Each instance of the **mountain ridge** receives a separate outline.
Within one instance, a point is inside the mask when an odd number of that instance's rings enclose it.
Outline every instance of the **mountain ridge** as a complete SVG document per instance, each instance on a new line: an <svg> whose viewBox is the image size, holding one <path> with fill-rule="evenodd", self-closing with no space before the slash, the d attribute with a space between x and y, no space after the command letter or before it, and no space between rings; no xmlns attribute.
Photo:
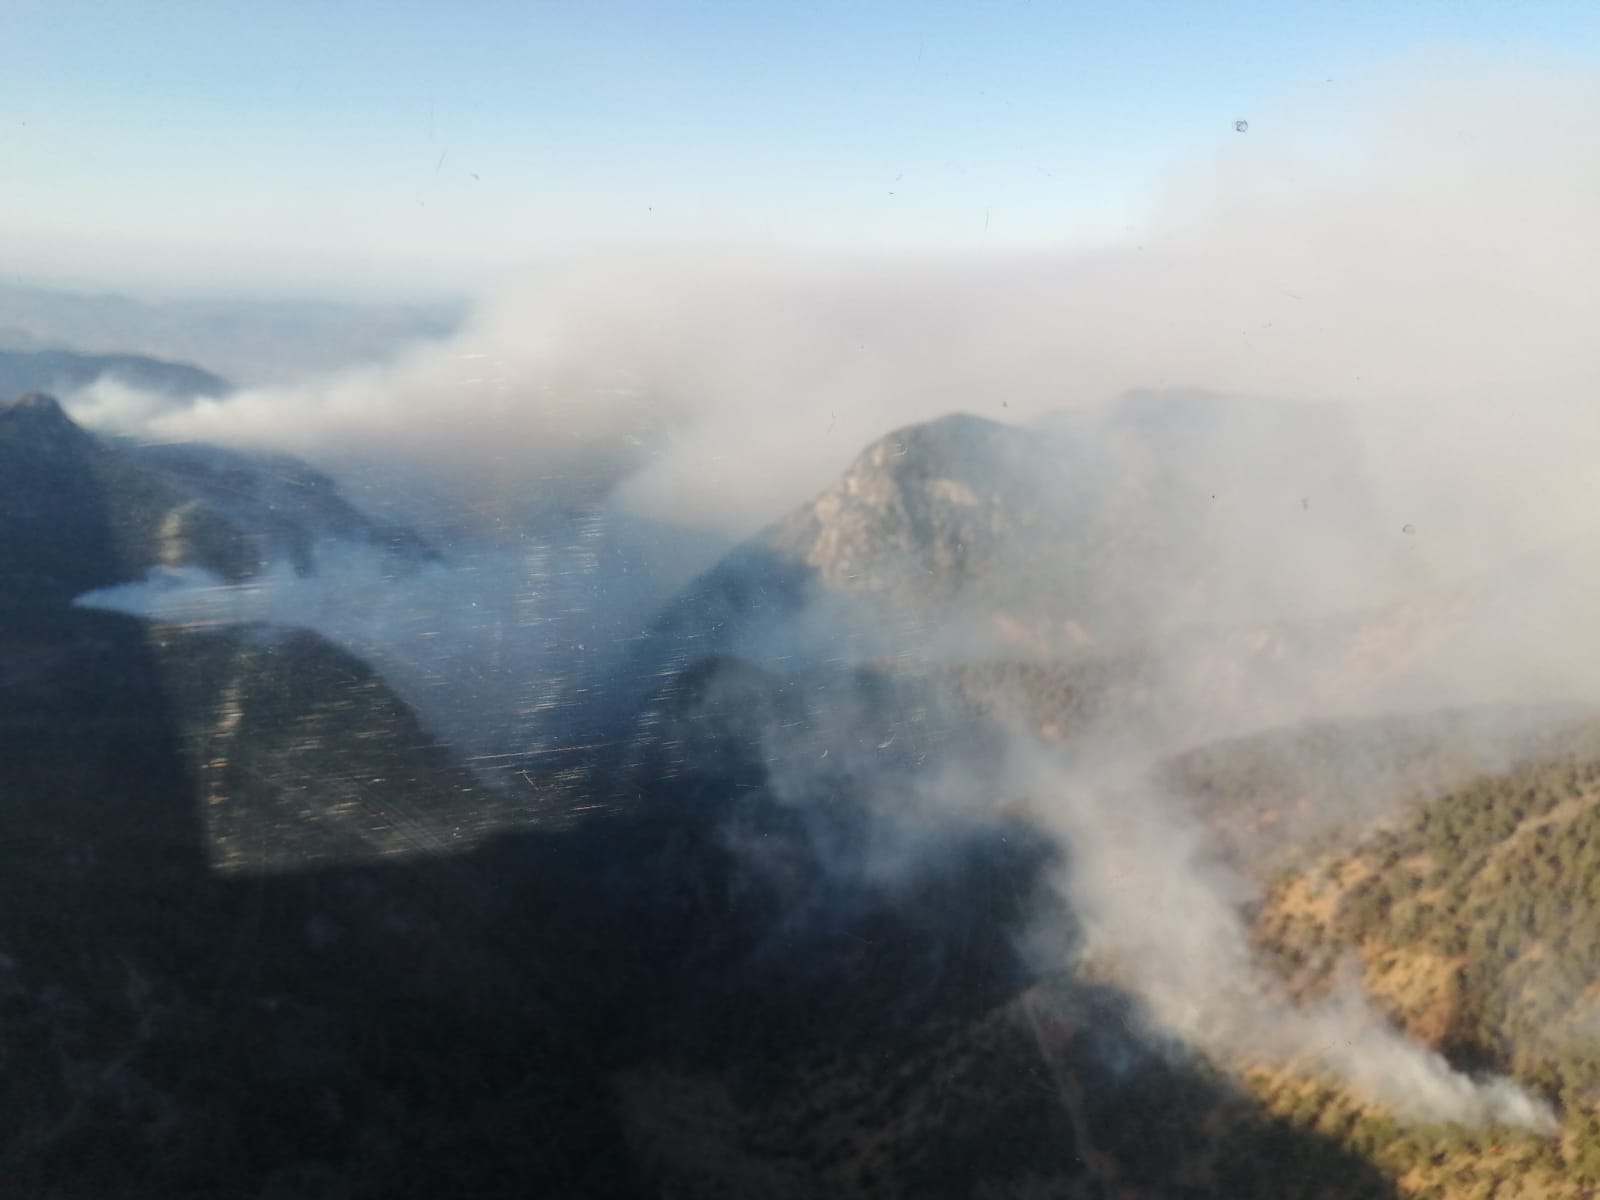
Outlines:
<svg viewBox="0 0 1600 1200"><path fill-rule="evenodd" d="M128 386L186 400L201 397L224 397L233 390L232 384L220 376L192 364L129 353L90 353L54 348L0 348L0 397L30 392L71 393L107 378Z"/></svg>
<svg viewBox="0 0 1600 1200"><path fill-rule="evenodd" d="M275 560L286 560L302 573L312 568L316 542L330 538L364 542L393 554L397 560L422 561L434 553L414 532L373 523L344 499L330 478L285 456L262 458L207 447L149 446L94 435L74 422L55 398L35 391L0 405L0 509L8 517L0 526L0 551L7 563L7 604L35 597L68 598L96 589L142 581L151 569L194 566L233 582L253 577Z"/></svg>

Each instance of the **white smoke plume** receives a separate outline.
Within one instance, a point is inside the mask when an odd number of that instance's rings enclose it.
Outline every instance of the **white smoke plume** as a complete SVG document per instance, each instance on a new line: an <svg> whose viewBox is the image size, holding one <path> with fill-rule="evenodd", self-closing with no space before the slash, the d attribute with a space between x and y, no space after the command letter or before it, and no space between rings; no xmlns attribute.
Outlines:
<svg viewBox="0 0 1600 1200"><path fill-rule="evenodd" d="M1300 1009L1282 997L1265 971L1254 962L1241 910L1251 893L1247 884L1207 853L1208 842L1176 803L1163 800L1152 781L1137 772L1078 771L1041 753L1024 753L1020 760L1032 800L1031 816L1061 837L1069 853L1060 883L1085 932L1081 956L1134 990L1158 1024L1226 1060L1318 1068L1336 1074L1361 1096L1411 1119L1510 1125L1548 1134L1556 1127L1553 1111L1506 1078L1473 1079L1455 1070L1438 1054L1410 1041L1376 1013L1351 980L1326 998Z"/></svg>

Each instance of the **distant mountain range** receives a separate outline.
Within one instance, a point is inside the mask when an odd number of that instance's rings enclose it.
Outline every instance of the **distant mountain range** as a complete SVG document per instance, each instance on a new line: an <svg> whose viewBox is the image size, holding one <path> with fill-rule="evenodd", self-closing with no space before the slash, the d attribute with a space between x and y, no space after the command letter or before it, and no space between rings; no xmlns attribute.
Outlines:
<svg viewBox="0 0 1600 1200"><path fill-rule="evenodd" d="M420 339L443 338L458 328L464 312L461 303L341 303L333 301L184 299L164 301L0 279L0 351L72 349L94 358L130 348L169 362L205 362L233 381L249 385L273 382L384 359ZM25 390L49 390L60 385L48 380L13 383L0 392L0 399Z"/></svg>

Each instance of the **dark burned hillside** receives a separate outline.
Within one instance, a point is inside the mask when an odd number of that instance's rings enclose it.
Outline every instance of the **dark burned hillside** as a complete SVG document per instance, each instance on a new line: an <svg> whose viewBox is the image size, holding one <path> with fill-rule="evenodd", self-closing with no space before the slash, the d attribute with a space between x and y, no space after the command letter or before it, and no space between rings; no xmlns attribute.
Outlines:
<svg viewBox="0 0 1600 1200"><path fill-rule="evenodd" d="M1049 850L1021 835L974 847L912 884L885 893L865 886L843 903L815 849L823 841L759 783L732 799L701 771L653 787L622 813L559 833L510 835L470 853L442 855L420 835L462 782L458 771L427 748L384 751L393 780L356 809L331 807L311 823L298 810L365 767L349 755L396 736L395 700L341 660L304 642L257 643L259 719L245 703L232 734L248 783L220 799L194 749L194 686L169 687L172 664L206 677L220 647L169 640L152 651L143 628L125 617L44 613L29 630L30 667L13 643L3 711L6 840L0 953L7 1175L16 1194L383 1196L574 1194L746 1194L753 1185L788 1195L1097 1194L1102 1180L1121 1179L1133 1195L1384 1195L1387 1188L1360 1163L1314 1134L1290 1136L1218 1075L1129 1031L1129 1000L1066 978L1043 990L1008 952L1008 933L1036 901L1027 884ZM424 854L361 863L223 875L207 868L209 807L220 803L281 834L304 858L349 856L351 829L369 828L358 849L377 856L402 815ZM308 723L297 759L275 757L272 731ZM768 847L761 862L729 849L730 828ZM294 687L273 692L276 653L294 668Z"/></svg>
<svg viewBox="0 0 1600 1200"><path fill-rule="evenodd" d="M382 546L399 572L429 552L405 530L383 530L349 507L329 480L287 460L99 442L44 399L0 411L0 447L19 468L0 507L10 558L0 657L0 1074L0 1165L20 1196L779 1196L1384 1197L1509 1177L1512 1166L1553 1184L1585 1179L1589 1075L1576 1057L1592 971L1576 888L1595 736L1586 710L1468 708L1394 719L1305 723L1166 753L1150 772L1175 827L1197 819L1205 851L1272 885L1254 909L1256 951L1296 1002L1327 994L1350 950L1395 1021L1469 1072L1505 1071L1562 1109L1562 1138L1396 1119L1317 1071L1179 1040L1155 1025L1156 1004L1094 939L1107 897L1072 885L1103 873L1016 782L1018 742L1069 768L1123 768L1247 707L1223 703L1320 663L1321 632L1204 629L1174 636L1186 651L1176 689L1166 634L1031 655L1013 602L1010 633L887 652L869 625L745 658L715 651L786 613L815 616L826 569L748 545L675 603L644 637L628 678L592 740L504 754L493 781L469 771L371 667L307 630L140 621L72 606L72 594L172 562L235 574L318 567L304 545ZM964 422L908 438L890 499L842 491L835 525L819 500L794 525L857 566L887 537L882 592L913 562L958 585L905 627L932 630L956 606L979 612L1016 581L985 579L1018 543L1030 480L1014 469L999 502L944 485ZM1130 877L1158 919L1162 880ZM202 513L210 540L168 536ZM990 450L1018 445L995 425Z"/></svg>
<svg viewBox="0 0 1600 1200"><path fill-rule="evenodd" d="M863 671L791 679L712 665L681 689L641 753L591 754L579 768L520 770L516 789L490 793L430 738L379 676L313 635L262 628L187 629L70 607L62 593L132 569L117 547L118 493L79 490L65 540L36 539L27 577L10 570L0 665L0 1160L9 1196L878 1195L1385 1196L1384 1178L1327 1138L1272 1118L1218 1071L1147 1030L1129 996L1060 971L1042 977L1014 939L1052 898L1043 872L1066 868L1060 848L1010 817L979 821L915 869L882 874L878 857L840 855L883 829L881 808L914 818L918 788L887 786L907 764L992 753L976 732L958 743L919 687ZM717 748L751 743L796 721L811 730L795 754L840 746L826 771L794 771L758 752L736 762ZM41 404L43 432L86 462L105 452ZM7 502L12 527L42 511ZM924 736L903 718L924 711Z"/></svg>

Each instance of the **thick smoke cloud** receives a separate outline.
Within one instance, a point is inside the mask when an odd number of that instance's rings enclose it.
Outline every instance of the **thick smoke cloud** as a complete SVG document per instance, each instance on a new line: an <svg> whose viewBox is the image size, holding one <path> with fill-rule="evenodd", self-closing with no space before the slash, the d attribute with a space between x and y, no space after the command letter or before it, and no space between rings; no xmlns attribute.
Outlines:
<svg viewBox="0 0 1600 1200"><path fill-rule="evenodd" d="M1589 328L1600 252L1600 93L1590 78L1480 62L1450 62L1370 85L1357 101L1305 101L1253 117L1248 135L1222 134L1212 158L1173 178L1151 214L1114 246L987 258L845 258L713 245L566 257L490 293L459 336L389 363L158 415L132 414L146 434L285 449L325 462L359 456L406 462L489 503L557 503L620 485L625 502L658 518L709 524L743 536L822 486L865 441L896 425L958 408L1013 420L1140 386L1202 386L1222 391L1349 401L1362 415L1376 474L1408 521L1456 557L1479 558L1483 546L1574 532L1594 488L1582 466L1600 442L1600 417L1588 399L1600 362Z"/></svg>

